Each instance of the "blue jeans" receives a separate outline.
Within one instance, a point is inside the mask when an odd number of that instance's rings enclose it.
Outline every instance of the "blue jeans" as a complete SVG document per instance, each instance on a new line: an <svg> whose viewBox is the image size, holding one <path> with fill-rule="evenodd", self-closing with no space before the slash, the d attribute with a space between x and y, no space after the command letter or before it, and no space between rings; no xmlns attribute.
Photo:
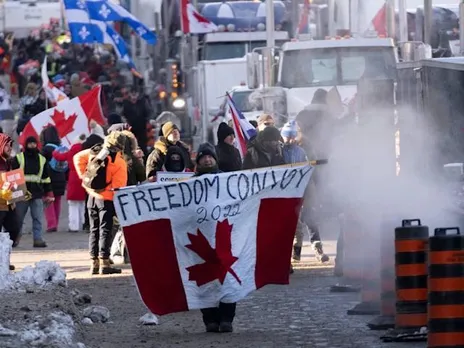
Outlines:
<svg viewBox="0 0 464 348"><path fill-rule="evenodd" d="M28 201L24 202L18 202L16 208L20 225L21 226L20 230L20 234L22 234L22 229L27 213L30 207L32 221L33 239L39 241L37 240L42 240L43 226L43 220L44 211L42 198L38 199L32 199Z"/></svg>

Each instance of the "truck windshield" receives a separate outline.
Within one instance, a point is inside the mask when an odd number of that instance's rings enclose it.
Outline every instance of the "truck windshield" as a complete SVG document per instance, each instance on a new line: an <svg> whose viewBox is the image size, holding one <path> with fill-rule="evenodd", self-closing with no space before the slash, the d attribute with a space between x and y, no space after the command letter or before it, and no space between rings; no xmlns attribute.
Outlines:
<svg viewBox="0 0 464 348"><path fill-rule="evenodd" d="M298 50L284 52L282 63L281 85L286 88L323 86L346 85L356 85L358 81L361 77L379 78L395 78L395 74L396 68L394 50L390 47L356 47L350 48L345 47L341 48L329 48Z"/></svg>
<svg viewBox="0 0 464 348"><path fill-rule="evenodd" d="M236 58L241 58L245 56L246 52L246 42L213 42L211 43L205 43L203 50L203 55L202 60L218 60Z"/></svg>
<svg viewBox="0 0 464 348"><path fill-rule="evenodd" d="M242 112L249 112L253 111L253 107L249 101L249 97L253 91L242 91L238 92L233 92L232 97L233 100L237 108Z"/></svg>
<svg viewBox="0 0 464 348"><path fill-rule="evenodd" d="M251 52L255 48L266 47L266 41L243 41L239 42L217 42L205 43L202 54L202 60L218 60L236 58L241 58L245 56L245 54ZM279 47L286 41L276 41L276 46Z"/></svg>

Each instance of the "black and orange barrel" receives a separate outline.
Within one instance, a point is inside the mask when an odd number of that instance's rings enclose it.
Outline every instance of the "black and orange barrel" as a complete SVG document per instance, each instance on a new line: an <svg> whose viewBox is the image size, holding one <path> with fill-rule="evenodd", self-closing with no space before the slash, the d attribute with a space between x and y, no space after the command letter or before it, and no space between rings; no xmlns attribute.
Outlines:
<svg viewBox="0 0 464 348"><path fill-rule="evenodd" d="M422 226L419 219L412 220L402 220L402 226L395 229L395 265L396 287L396 306L395 329L413 329L427 326L427 298L428 294L427 287L427 250L427 246L429 235L429 230L427 226Z"/></svg>
<svg viewBox="0 0 464 348"><path fill-rule="evenodd" d="M428 348L435 348L449 347L458 348L464 348L464 236L461 235L458 227L442 228L435 229L435 234L429 238L429 281L428 286L429 293L428 297L429 301L428 314Z"/></svg>

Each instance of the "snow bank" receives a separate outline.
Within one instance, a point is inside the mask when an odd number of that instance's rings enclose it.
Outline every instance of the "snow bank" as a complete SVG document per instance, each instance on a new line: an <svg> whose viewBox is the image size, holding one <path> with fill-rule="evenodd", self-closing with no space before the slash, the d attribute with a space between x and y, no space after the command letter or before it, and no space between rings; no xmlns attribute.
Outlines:
<svg viewBox="0 0 464 348"><path fill-rule="evenodd" d="M0 233L0 289L2 289L4 284L6 284L10 275L9 267L10 263L10 256L12 248L12 241L11 241L8 233Z"/></svg>
<svg viewBox="0 0 464 348"><path fill-rule="evenodd" d="M0 233L0 290L15 290L27 287L43 287L52 284L67 286L66 275L65 271L55 262L49 261L40 261L36 263L34 267L28 266L18 272L12 273L9 271L10 261L10 256L12 248L12 243L7 233Z"/></svg>
<svg viewBox="0 0 464 348"><path fill-rule="evenodd" d="M49 261L40 261L35 264L35 267L27 266L19 272L12 274L11 281L11 287L17 289L26 286L35 286L44 287L50 284L55 284L63 286L67 286L66 275L65 271L55 262Z"/></svg>
<svg viewBox="0 0 464 348"><path fill-rule="evenodd" d="M45 317L39 316L36 317L34 322L22 328L18 329L15 322L15 329L9 329L0 325L0 336L6 337L10 339L10 342L25 343L29 346L44 348L85 348L85 345L81 343L75 343L74 339L75 331L73 319L68 315L62 312L54 312Z"/></svg>

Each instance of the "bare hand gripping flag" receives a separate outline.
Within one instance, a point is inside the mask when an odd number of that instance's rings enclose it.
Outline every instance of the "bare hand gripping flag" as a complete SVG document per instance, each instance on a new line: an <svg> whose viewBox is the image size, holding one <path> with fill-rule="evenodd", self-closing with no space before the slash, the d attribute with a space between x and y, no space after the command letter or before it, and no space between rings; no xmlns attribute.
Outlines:
<svg viewBox="0 0 464 348"><path fill-rule="evenodd" d="M294 235L304 192L314 169L305 163L291 167L273 167L258 170L205 175L182 182L161 184L156 183L130 187L117 191L114 201L118 217L122 226L136 282L143 301L151 312L158 315L216 306L220 301L227 303L239 301L252 291L269 284L288 284L291 253Z"/></svg>

